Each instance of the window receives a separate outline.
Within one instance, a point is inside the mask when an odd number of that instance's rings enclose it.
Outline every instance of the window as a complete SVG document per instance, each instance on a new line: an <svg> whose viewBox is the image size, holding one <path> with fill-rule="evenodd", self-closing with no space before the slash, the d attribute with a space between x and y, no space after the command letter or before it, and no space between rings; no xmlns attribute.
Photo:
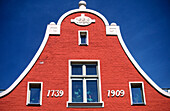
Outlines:
<svg viewBox="0 0 170 111"><path fill-rule="evenodd" d="M146 105L145 96L143 82L129 82L130 92L131 101L131 105Z"/></svg>
<svg viewBox="0 0 170 111"><path fill-rule="evenodd" d="M41 82L28 82L27 91L27 101L26 105L42 105L42 87L43 83Z"/></svg>
<svg viewBox="0 0 170 111"><path fill-rule="evenodd" d="M86 30L82 30L78 31L78 33L79 43L77 44L82 45L88 45L88 31Z"/></svg>
<svg viewBox="0 0 170 111"><path fill-rule="evenodd" d="M67 107L103 107L104 105L103 101L102 103L101 92L100 73L100 67L99 60L69 60L69 100L67 103Z"/></svg>

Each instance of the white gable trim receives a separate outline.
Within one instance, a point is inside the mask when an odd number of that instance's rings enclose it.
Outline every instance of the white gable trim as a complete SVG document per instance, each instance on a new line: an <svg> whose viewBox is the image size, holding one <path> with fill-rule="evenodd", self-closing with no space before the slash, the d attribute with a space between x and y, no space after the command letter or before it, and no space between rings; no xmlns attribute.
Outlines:
<svg viewBox="0 0 170 111"><path fill-rule="evenodd" d="M10 87L1 93L0 92L0 97L2 97L10 93L23 79L28 73L31 69L39 57L43 50L47 42L49 35L49 27L50 25L47 26L47 27L45 36L37 52L29 64L26 68L16 80Z"/></svg>
<svg viewBox="0 0 170 111"><path fill-rule="evenodd" d="M61 16L57 23L57 25L61 25L62 21L68 16L74 13L83 12L91 13L98 16L100 18L102 18L100 19L104 22L105 26L109 25L108 21L107 20L103 15L96 11L89 9L73 9L75 10L71 10L67 12Z"/></svg>
<svg viewBox="0 0 170 111"><path fill-rule="evenodd" d="M7 89L1 93L0 92L0 97L2 97L10 93L22 80L27 74L33 66L42 52L45 46L49 36L49 34L53 34L60 35L60 26L62 22L65 18L71 14L79 12L86 12L91 13L96 15L103 20L104 23L106 27L106 35L117 35L120 43L124 51L134 66L139 72L150 84L153 87L161 94L165 96L170 97L170 93L167 92L161 89L157 84L153 82L150 78L141 68L132 56L125 44L123 40L121 35L119 26L109 26L109 24L106 18L101 14L100 13L93 10L87 9L76 9L69 11L62 15L58 21L57 25L54 23L53 22L49 25L47 27L46 33L43 41L40 47L35 55L29 64L26 68L13 84Z"/></svg>
<svg viewBox="0 0 170 111"><path fill-rule="evenodd" d="M142 69L133 57L126 46L121 35L119 26L113 26L116 30L119 41L124 51L128 57L131 62L134 66L139 72L142 76L143 77L145 78L147 82L149 82L151 86L155 88L158 92L165 96L170 97L170 93L167 92L162 89L148 76Z"/></svg>
<svg viewBox="0 0 170 111"><path fill-rule="evenodd" d="M61 31L60 27L61 29L61 24L64 19L68 16L74 13L82 12L83 14L83 12L86 13L84 12L91 13L97 16L104 22L105 26L109 26L109 24L107 20L103 15L96 11L89 9L75 9L70 11L69 11L62 15L59 20L58 19L57 25L55 25L57 28L57 30L55 34L58 35L60 35L60 29ZM107 28L106 27L106 32L109 32L107 30L109 29Z"/></svg>

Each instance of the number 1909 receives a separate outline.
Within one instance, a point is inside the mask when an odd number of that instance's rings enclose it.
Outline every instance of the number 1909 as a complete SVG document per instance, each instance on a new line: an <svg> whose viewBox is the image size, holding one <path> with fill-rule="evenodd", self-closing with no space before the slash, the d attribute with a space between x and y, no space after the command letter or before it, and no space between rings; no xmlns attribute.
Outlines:
<svg viewBox="0 0 170 111"><path fill-rule="evenodd" d="M123 97L125 95L125 91L123 90L115 90L117 91L113 90L108 90L108 97L112 96L111 97L117 96L115 97L120 97L118 96Z"/></svg>

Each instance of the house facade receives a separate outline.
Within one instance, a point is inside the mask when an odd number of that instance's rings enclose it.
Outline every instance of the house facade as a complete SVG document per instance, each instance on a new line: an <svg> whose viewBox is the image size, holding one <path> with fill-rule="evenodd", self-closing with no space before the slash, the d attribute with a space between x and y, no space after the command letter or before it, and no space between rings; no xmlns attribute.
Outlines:
<svg viewBox="0 0 170 111"><path fill-rule="evenodd" d="M44 39L39 49L30 63L27 67L14 83L7 89L0 94L0 110L49 110L103 110L107 111L112 110L142 110L140 111L149 110L170 110L170 94L166 92L156 85L141 68L134 59L127 48L122 38L119 27L116 23L109 24L106 18L100 13L90 9L86 9L86 1L79 1L79 8L67 12L61 16L57 23L51 22L47 27Z"/></svg>

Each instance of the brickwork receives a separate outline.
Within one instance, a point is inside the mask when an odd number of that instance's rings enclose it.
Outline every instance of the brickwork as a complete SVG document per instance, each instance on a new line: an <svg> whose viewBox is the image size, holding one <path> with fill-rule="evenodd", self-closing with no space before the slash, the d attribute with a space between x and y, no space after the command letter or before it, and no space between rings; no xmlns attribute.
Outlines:
<svg viewBox="0 0 170 111"><path fill-rule="evenodd" d="M74 24L69 21L76 17L81 15L81 13L75 13L65 18L61 25L61 36L50 36L46 45L42 53L37 61L33 67L24 79L20 83L11 93L4 97L0 99L0 111L19 110L36 110L57 110L61 111L70 110L89 110L122 111L122 110L129 111L142 111L149 110L153 111L160 110L160 111L165 110L170 110L170 99L158 93L139 73L132 64L126 55L121 46L117 37L118 36L106 36L105 26L102 20L93 14L85 13L84 14L89 17L97 21L88 26L79 26ZM104 102L104 108L67 108L66 103L68 100L68 59L79 59L100 60L101 84L102 95L102 99ZM43 89L42 106L26 106L27 86L27 82L43 82ZM144 86L146 102L146 105L142 106L131 106L130 100L129 83L131 81L140 81L144 82ZM88 30L89 36L89 46L78 46L78 30ZM122 88L125 92L124 97L112 97L108 98L107 94L107 90L121 90ZM63 97L57 97L59 98L51 97L47 97L48 90L63 90L64 92ZM40 62L45 62L41 65Z"/></svg>

